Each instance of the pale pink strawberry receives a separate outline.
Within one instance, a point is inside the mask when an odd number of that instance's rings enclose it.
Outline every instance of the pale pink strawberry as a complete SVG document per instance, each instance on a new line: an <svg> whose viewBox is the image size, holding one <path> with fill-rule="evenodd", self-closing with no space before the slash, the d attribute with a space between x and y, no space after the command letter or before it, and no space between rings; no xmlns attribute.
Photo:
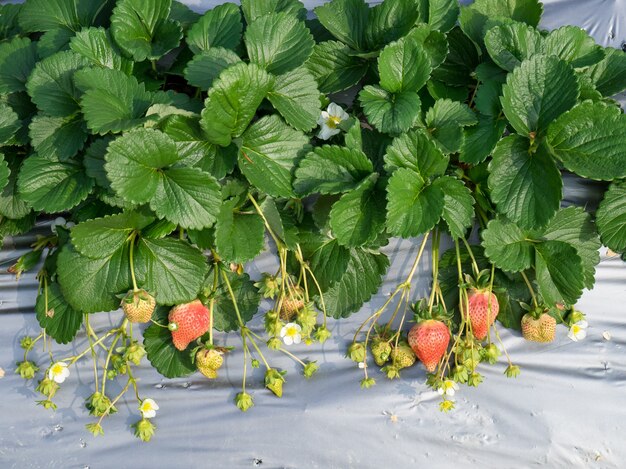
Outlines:
<svg viewBox="0 0 626 469"><path fill-rule="evenodd" d="M178 350L185 350L190 343L200 337L210 329L211 325L209 310L204 306L200 300L195 300L189 303L179 305L172 308L168 317L169 323L168 327L171 332L174 345Z"/></svg>
<svg viewBox="0 0 626 469"><path fill-rule="evenodd" d="M450 338L450 333L448 328L444 322L432 319L428 319L419 322L410 329L407 339L409 344L419 359L424 365L429 372L434 372L441 358L443 357L447 350Z"/></svg>
<svg viewBox="0 0 626 469"><path fill-rule="evenodd" d="M499 312L499 304L496 295L492 292L490 293L488 289L471 289L468 294L468 299L467 304L468 308L468 312L463 311L469 319L474 336L479 340L485 339L488 333L489 328L494 322ZM462 304L462 310L465 310L465 304Z"/></svg>

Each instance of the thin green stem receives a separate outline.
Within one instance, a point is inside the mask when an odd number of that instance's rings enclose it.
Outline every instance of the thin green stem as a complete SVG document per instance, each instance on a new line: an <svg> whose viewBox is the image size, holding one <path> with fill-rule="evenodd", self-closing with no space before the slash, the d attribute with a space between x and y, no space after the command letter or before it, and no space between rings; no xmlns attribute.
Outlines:
<svg viewBox="0 0 626 469"><path fill-rule="evenodd" d="M130 245L129 254L130 270L133 288L134 293L139 291L136 280L134 268L134 248L135 244L136 232L134 232L130 237Z"/></svg>
<svg viewBox="0 0 626 469"><path fill-rule="evenodd" d="M281 347L281 348L277 349L293 359L294 360L299 363L303 366L306 366L306 364L300 359L292 353Z"/></svg>
<svg viewBox="0 0 626 469"><path fill-rule="evenodd" d="M461 238L466 248L471 259L473 269L476 276L478 276L478 275L480 271L477 263L470 245L464 237Z"/></svg>
<svg viewBox="0 0 626 469"><path fill-rule="evenodd" d="M263 362L267 370L270 370L271 368L268 363L253 337L249 336L248 338L259 355ZM248 328L244 328L245 333L246 333L250 332Z"/></svg>
<svg viewBox="0 0 626 469"><path fill-rule="evenodd" d="M533 305L534 307L538 307L538 302L533 288L531 283L526 275L524 271L520 271L521 275L527 287L532 299Z"/></svg>
<svg viewBox="0 0 626 469"><path fill-rule="evenodd" d="M96 353L95 348L92 342L92 336L88 333L91 328L89 321L89 315L85 313L85 326L86 332L90 347L92 357L93 365L94 376L95 388L99 390L98 380L97 361L97 357Z"/></svg>
<svg viewBox="0 0 626 469"><path fill-rule="evenodd" d="M130 386L133 379L129 377L129 378L126 383L126 384L119 394L113 399L96 424L100 425L105 417L109 414L110 411L119 400L126 392Z"/></svg>

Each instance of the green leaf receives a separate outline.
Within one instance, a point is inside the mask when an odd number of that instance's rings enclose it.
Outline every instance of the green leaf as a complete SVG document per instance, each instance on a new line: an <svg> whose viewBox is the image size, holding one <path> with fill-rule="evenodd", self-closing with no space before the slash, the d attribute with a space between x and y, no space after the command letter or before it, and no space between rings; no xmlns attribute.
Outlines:
<svg viewBox="0 0 626 469"><path fill-rule="evenodd" d="M432 36L429 42L431 49L431 58L434 57L433 53L436 52L440 54L442 50L446 52L445 59L441 65L434 69L431 77L452 86L466 86L474 84L475 81L472 75L476 67L479 63L479 55L475 44L456 26L449 32L447 36L437 39L437 36ZM444 41L447 37L447 48L443 49Z"/></svg>
<svg viewBox="0 0 626 469"><path fill-rule="evenodd" d="M420 10L413 0L386 0L370 9L367 18L367 24L365 30L365 40L368 50L376 50L381 49L384 45L397 40L406 35L416 23L420 16Z"/></svg>
<svg viewBox="0 0 626 469"><path fill-rule="evenodd" d="M267 97L274 107L292 127L304 131L310 131L317 125L317 121L320 115L320 109L321 105L320 96L315 79L306 68L302 67L282 75L276 76L273 87L268 93Z"/></svg>
<svg viewBox="0 0 626 469"><path fill-rule="evenodd" d="M258 310L261 298L261 296L248 274L238 275L228 271L220 271L218 275L218 285L215 297L214 310L214 328L219 331L226 332L238 330L240 327L235 309L226 283L223 276L226 275L231 286L237 305L240 314L244 324L251 320ZM213 267L207 277L210 281L212 285L215 266Z"/></svg>
<svg viewBox="0 0 626 469"><path fill-rule="evenodd" d="M551 31L545 39L543 51L546 55L555 55L569 63L575 68L582 68L591 66L601 61L605 56L604 49L595 43L594 39L587 34L584 30L576 26L563 26L561 28Z"/></svg>
<svg viewBox="0 0 626 469"><path fill-rule="evenodd" d="M9 181L10 175L10 170L7 162L6 162L2 153L0 153L0 190L4 190L7 185Z"/></svg>
<svg viewBox="0 0 626 469"><path fill-rule="evenodd" d="M154 195L162 179L162 173L156 170L165 168L177 162L179 158L174 142L167 136L155 130L143 129L137 129L118 138L109 144L106 156L105 168L112 187L118 195L131 202L140 204L149 202Z"/></svg>
<svg viewBox="0 0 626 469"><path fill-rule="evenodd" d="M605 53L605 58L596 64L588 68L583 72L590 77L597 90L604 96L609 97L626 90L626 53L620 50L608 47L604 49Z"/></svg>
<svg viewBox="0 0 626 469"><path fill-rule="evenodd" d="M313 193L328 194L335 194L345 192L356 188L362 180L372 173L373 169L372 163L362 151L345 147L326 145L321 147L317 147L300 161L299 166L295 173L294 187L299 195L309 195Z"/></svg>
<svg viewBox="0 0 626 469"><path fill-rule="evenodd" d="M257 66L253 64L240 63L232 66L223 71L219 78L215 80L205 102L205 108L202 113L201 124L210 142L223 146L229 145L233 137L239 137L245 130L255 115L258 107L273 85L273 78Z"/></svg>
<svg viewBox="0 0 626 469"><path fill-rule="evenodd" d="M37 43L32 42L27 38L14 37L11 41L5 42L0 42L0 94L22 91L26 90L26 83L37 62Z"/></svg>
<svg viewBox="0 0 626 469"><path fill-rule="evenodd" d="M351 249L340 245L336 239L322 236L317 233L306 232L300 244L303 254L304 259L306 259L318 282L322 291L328 290L332 285L341 280L348 267L351 256Z"/></svg>
<svg viewBox="0 0 626 469"><path fill-rule="evenodd" d="M308 138L305 134L290 127L277 116L273 115L264 117L255 122L242 136L243 141L240 149L239 160L239 168L251 184L272 197L294 197L292 186L292 176L297 161L308 149Z"/></svg>
<svg viewBox="0 0 626 469"><path fill-rule="evenodd" d="M292 218L284 210L279 211L275 201L270 197L266 197L260 205L262 211L269 226L277 237L286 244L287 247L291 250L297 250L299 234Z"/></svg>
<svg viewBox="0 0 626 469"><path fill-rule="evenodd" d="M89 26L99 21L99 17L108 15L110 11L108 0L99 1L93 0L28 0L22 7L19 18L20 26L26 31L30 32L47 31L61 28L73 31L78 31L83 26Z"/></svg>
<svg viewBox="0 0 626 469"><path fill-rule="evenodd" d="M595 280L595 267L600 261L600 257L599 250L601 245L596 228L589 214L582 207L568 207L558 211L548 224L542 231L541 239L565 242L575 248L581 259L584 272L584 286L589 289L593 288ZM597 215L598 230L600 224L599 219L601 210L598 210Z"/></svg>
<svg viewBox="0 0 626 469"><path fill-rule="evenodd" d="M61 161L66 161L73 157L83 148L88 136L85 125L80 116L76 115L68 117L53 117L40 114L33 119L29 127L30 133L31 143L37 153L41 156L48 159L57 159Z"/></svg>
<svg viewBox="0 0 626 469"><path fill-rule="evenodd" d="M467 126L473 126L479 121L474 113L466 104L448 99L436 100L432 108L430 108L426 114L425 119L426 127L442 151L447 154L456 152L460 149L463 137L463 128Z"/></svg>
<svg viewBox="0 0 626 469"><path fill-rule="evenodd" d="M502 108L500 98L503 83L507 77L503 77L501 82L498 76L497 78L490 78L480 83L476 92L474 103L475 103L475 109L484 115L492 117L494 119L498 118L501 114Z"/></svg>
<svg viewBox="0 0 626 469"><path fill-rule="evenodd" d="M171 50L177 47L182 37L182 29L178 23L168 19L170 11L172 0L119 0L111 17L111 32L118 46L138 63L146 59L157 60Z"/></svg>
<svg viewBox="0 0 626 469"><path fill-rule="evenodd" d="M239 9L234 3L224 3L206 12L188 31L186 41L188 46L194 54L198 54L216 47L234 50L240 45L243 26Z"/></svg>
<svg viewBox="0 0 626 469"><path fill-rule="evenodd" d="M163 172L153 197L150 201L150 206L158 215L184 228L199 229L212 226L216 219L221 204L220 187L216 180L208 173L196 168L177 167L168 169Z"/></svg>
<svg viewBox="0 0 626 469"><path fill-rule="evenodd" d="M0 147L9 142L21 127L22 123L18 116L10 106L0 102Z"/></svg>
<svg viewBox="0 0 626 469"><path fill-rule="evenodd" d="M474 202L471 192L461 180L448 176L444 176L435 180L433 184L442 190L444 198L442 217L448 226L451 235L455 238L460 238L465 236L467 229L471 227L473 222L474 212L473 206Z"/></svg>
<svg viewBox="0 0 626 469"><path fill-rule="evenodd" d="M152 94L146 90L143 83L139 84L135 77L127 75L121 71L103 68L99 69L83 69L74 76L77 86L85 90L80 102L83 113L88 126L92 132L102 135L109 133L117 133L134 128L144 123L148 118L144 117L153 100Z"/></svg>
<svg viewBox="0 0 626 469"><path fill-rule="evenodd" d="M345 194L334 204L330 214L330 225L333 233L341 245L352 247L365 245L375 240L385 228L385 201L384 194L378 190L376 183L378 175L373 173L353 190Z"/></svg>
<svg viewBox="0 0 626 469"><path fill-rule="evenodd" d="M503 218L491 220L487 225L487 229L482 232L482 244L485 250L485 254L495 266L507 272L518 272L531 268L533 257L533 245L524 232L514 223Z"/></svg>
<svg viewBox="0 0 626 469"><path fill-rule="evenodd" d="M540 34L535 28L524 23L515 22L496 26L488 30L485 36L485 45L488 52L494 62L503 69L511 72L525 60L537 54L542 52L543 40ZM548 55L557 55L550 50L544 52Z"/></svg>
<svg viewBox="0 0 626 469"><path fill-rule="evenodd" d="M181 159L180 164L196 167L211 174L218 180L224 177L233 170L236 164L238 148L234 143L227 147L223 147L207 142L199 123L198 119L186 116L178 115L167 119L161 129L174 140Z"/></svg>
<svg viewBox="0 0 626 469"><path fill-rule="evenodd" d="M603 243L611 249L618 252L622 252L626 251L626 182L613 182L609 187L596 213L596 223Z"/></svg>
<svg viewBox="0 0 626 469"><path fill-rule="evenodd" d="M430 25L419 23L409 33L407 36L417 41L420 46L428 56L430 60L432 70L436 69L445 61L449 51L446 35L439 31L432 29ZM474 49L476 48L470 43Z"/></svg>
<svg viewBox="0 0 626 469"><path fill-rule="evenodd" d="M9 157L2 158L8 165L10 172L8 176L8 181L0 194L0 215L9 219L21 219L28 216L31 212L31 207L17 192L17 180L20 169L21 159Z"/></svg>
<svg viewBox="0 0 626 469"><path fill-rule="evenodd" d="M496 147L493 153L493 158L489 165L489 178L488 183L491 190L491 197L497 206L498 212L503 214L523 228L529 229L543 227L552 217L559 208L562 195L562 181L559 169L554 161L543 145L538 148L536 152L531 152L529 148L529 141L517 135L512 135L501 140Z"/></svg>
<svg viewBox="0 0 626 469"><path fill-rule="evenodd" d="M458 1L456 0L429 0L429 7L428 24L433 28L442 32L447 32L455 26L460 11Z"/></svg>
<svg viewBox="0 0 626 469"><path fill-rule="evenodd" d="M36 219L36 214L32 212L22 218L18 219L13 219L5 218L0 221L0 240L7 236L13 236L27 233L29 231L34 227Z"/></svg>
<svg viewBox="0 0 626 469"><path fill-rule="evenodd" d="M154 218L145 216L135 212L127 212L94 219L80 223L71 229L71 234L72 244L77 251L82 255L90 258L97 259L110 257L124 245L133 231L140 230L147 226L154 221Z"/></svg>
<svg viewBox="0 0 626 469"><path fill-rule="evenodd" d="M353 247L350 251L350 258L346 270L337 282L323 294L325 304L328 314L337 319L348 316L357 311L378 291L382 283L384 274L389 266L389 260L384 254Z"/></svg>
<svg viewBox="0 0 626 469"><path fill-rule="evenodd" d="M533 27L537 27L539 23L543 10L543 4L538 0L478 0L467 6L462 6L459 19L461 27L465 33L479 46L483 46L484 30L490 20L502 20L511 19L516 21L525 23Z"/></svg>
<svg viewBox="0 0 626 469"><path fill-rule="evenodd" d="M566 243L558 241L547 241L536 246L535 264L536 280L543 299L550 305L558 303L575 304L582 294L583 286L583 271L581 259L578 255L575 248Z"/></svg>
<svg viewBox="0 0 626 469"><path fill-rule="evenodd" d="M378 65L380 77L380 86L388 92L393 93L404 91L417 91L425 85L429 78L431 71L430 60L426 53L421 49L417 41L410 37L406 37L385 47L381 53L378 60Z"/></svg>
<svg viewBox="0 0 626 469"><path fill-rule="evenodd" d="M459 157L459 161L476 165L484 161L492 152L501 138L506 128L506 120L502 119L494 119L495 116L486 116L482 114L478 116L478 124L463 130L463 137Z"/></svg>
<svg viewBox="0 0 626 469"><path fill-rule="evenodd" d="M363 77L368 69L368 65L367 61L351 54L351 49L342 43L337 41L325 41L315 45L312 53L305 65L317 81L320 91L324 93L330 93L342 91L351 87L358 83Z"/></svg>
<svg viewBox="0 0 626 469"><path fill-rule="evenodd" d="M321 23L335 38L344 43L357 50L363 50L365 43L365 31L367 27L369 12L369 6L362 0L334 0L314 9L315 15Z"/></svg>
<svg viewBox="0 0 626 469"><path fill-rule="evenodd" d="M551 122L576 104L579 93L578 83L573 69L565 62L554 56L535 55L523 63L507 76L507 81L503 88L501 101L505 115L516 131L522 135L527 136L532 133L539 134L544 133Z"/></svg>
<svg viewBox="0 0 626 469"><path fill-rule="evenodd" d="M303 22L286 13L274 13L257 18L249 25L245 33L245 42L250 62L258 65L269 72L280 75L290 71L302 65L311 55L315 41Z"/></svg>
<svg viewBox="0 0 626 469"><path fill-rule="evenodd" d="M70 49L88 59L95 65L105 68L120 70L126 73L131 73L133 68L133 62L123 57L113 42L108 30L101 28L87 28L76 33L75 37L71 38Z"/></svg>
<svg viewBox="0 0 626 469"><path fill-rule="evenodd" d="M389 180L387 190L387 224L388 230L392 235L406 238L418 236L431 230L439 221L442 215L444 207L444 194L439 186L432 184L428 184L415 172L406 168L399 168L394 172Z"/></svg>
<svg viewBox="0 0 626 469"><path fill-rule="evenodd" d="M57 343L66 344L73 340L82 323L83 317L82 313L73 309L65 300L57 283L52 282L47 284L47 291L42 290L37 297L35 309L37 320L48 336L52 337Z"/></svg>
<svg viewBox="0 0 626 469"><path fill-rule="evenodd" d="M68 116L80 110L78 99L80 95L79 91L74 85L72 78L75 72L89 64L87 59L71 51L64 51L56 54L38 62L26 85L28 92L32 99L39 109L53 116Z"/></svg>
<svg viewBox="0 0 626 469"><path fill-rule="evenodd" d="M214 80L219 77L222 71L235 64L242 61L235 52L221 47L214 47L198 54L188 63L184 71L184 75L189 84L200 88L204 90L210 89Z"/></svg>
<svg viewBox="0 0 626 469"><path fill-rule="evenodd" d="M74 32L66 29L58 28L46 32L42 35L37 43L37 50L40 60L51 56L59 52L69 50L70 41L74 36Z"/></svg>
<svg viewBox="0 0 626 469"><path fill-rule="evenodd" d="M220 257L229 262L244 263L253 259L264 249L264 240L265 228L263 220L257 213L246 213L240 212L237 208L237 199L231 199L231 200L223 202L217 218L215 229L215 246Z"/></svg>
<svg viewBox="0 0 626 469"><path fill-rule="evenodd" d="M377 86L368 85L363 88L359 94L359 100L370 123L378 130L383 133L398 134L405 132L413 126L419 118L421 110L421 104L420 99L417 93L408 91L392 94Z"/></svg>
<svg viewBox="0 0 626 469"><path fill-rule="evenodd" d="M150 292L154 292L156 301L160 304L171 305L185 303L196 299L201 288L208 268L205 258L201 251L191 246L185 241L170 238L156 239L141 238L138 247L135 268L138 284Z"/></svg>
<svg viewBox="0 0 626 469"><path fill-rule="evenodd" d="M72 160L63 162L56 160L49 160L38 155L34 155L27 158L22 165L18 180L18 188L20 195L24 201L31 205L34 209L49 213L63 212L76 206L88 196L94 186L94 181L85 175L83 166Z"/></svg>
<svg viewBox="0 0 626 469"><path fill-rule="evenodd" d="M190 9L190 7L182 3L178 0L173 0L172 5L170 12L169 19L178 22L186 33L201 17L201 15Z"/></svg>
<svg viewBox="0 0 626 469"><path fill-rule="evenodd" d="M560 117L551 125L548 131L548 142L555 156L560 160L567 169L583 177L599 180L612 180L626 177L626 118L622 113L620 109L601 102L594 103L589 101L585 101Z"/></svg>
<svg viewBox="0 0 626 469"><path fill-rule="evenodd" d="M306 19L307 11L299 0L241 0L241 7L247 23L250 23L259 17L271 13L275 13L284 12L301 20Z"/></svg>
<svg viewBox="0 0 626 469"><path fill-rule="evenodd" d="M416 172L425 180L442 175L445 171L448 165L449 160L434 143L423 131L417 129L410 131L395 138L392 143L387 149L385 156L385 168L388 172L392 172L396 168L408 168Z"/></svg>
<svg viewBox="0 0 626 469"><path fill-rule="evenodd" d="M58 279L63 295L69 304L75 309L87 313L117 310L120 305L120 299L115 295L127 291L131 284L128 243L109 256L97 260L80 255L71 245L66 244L59 253L57 261L57 271Z"/></svg>
<svg viewBox="0 0 626 469"><path fill-rule="evenodd" d="M193 363L191 354L187 351L180 351L173 345L171 332L167 328L154 324L150 324L143 333L143 342L146 352L147 358L152 366L162 375L167 378L175 378L189 375L197 371L197 366ZM161 307L157 307L155 314L155 321L161 324L167 324L168 320L169 308Z"/></svg>
<svg viewBox="0 0 626 469"><path fill-rule="evenodd" d="M5 4L0 6L0 41L11 38L20 33L20 28L18 24L18 18L22 5L18 4Z"/></svg>

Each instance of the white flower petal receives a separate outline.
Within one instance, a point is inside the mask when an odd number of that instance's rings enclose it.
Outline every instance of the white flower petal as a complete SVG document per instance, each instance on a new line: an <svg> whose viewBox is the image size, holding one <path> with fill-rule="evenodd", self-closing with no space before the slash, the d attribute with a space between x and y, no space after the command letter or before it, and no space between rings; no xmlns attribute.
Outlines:
<svg viewBox="0 0 626 469"><path fill-rule="evenodd" d="M287 336L287 335L283 337L283 341L285 344L286 345L292 345L293 343L293 338L291 336Z"/></svg>
<svg viewBox="0 0 626 469"><path fill-rule="evenodd" d="M331 138L331 137L340 133L340 129L336 128L331 128L324 123L321 127L320 131L318 134L318 138L322 139L323 140L327 140Z"/></svg>
<svg viewBox="0 0 626 469"><path fill-rule="evenodd" d="M446 395L450 396L454 396L455 394L455 389L451 387L446 390Z"/></svg>
<svg viewBox="0 0 626 469"><path fill-rule="evenodd" d="M439 395L443 395L444 393L444 389L442 388L438 388L437 391Z"/></svg>
<svg viewBox="0 0 626 469"><path fill-rule="evenodd" d="M584 329L588 328L588 322L586 320L582 320L576 323L576 324L579 328Z"/></svg>
<svg viewBox="0 0 626 469"><path fill-rule="evenodd" d="M327 108L327 113L332 116L336 116L340 114L344 110L339 105L333 102L331 102Z"/></svg>
<svg viewBox="0 0 626 469"><path fill-rule="evenodd" d="M300 344L301 342L301 336L302 335L298 334L293 337L293 343L296 344Z"/></svg>
<svg viewBox="0 0 626 469"><path fill-rule="evenodd" d="M586 338L587 333L585 329L580 329L576 334L577 341L578 340L582 340Z"/></svg>

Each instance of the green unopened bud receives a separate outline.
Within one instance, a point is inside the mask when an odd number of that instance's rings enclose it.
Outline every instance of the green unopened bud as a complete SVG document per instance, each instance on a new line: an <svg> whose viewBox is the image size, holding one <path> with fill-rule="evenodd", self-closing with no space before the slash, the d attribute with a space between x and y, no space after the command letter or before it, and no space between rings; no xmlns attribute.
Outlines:
<svg viewBox="0 0 626 469"><path fill-rule="evenodd" d="M310 362L308 362L305 366L304 364L303 373L304 377L308 379L312 377L319 369L319 365L314 361Z"/></svg>
<svg viewBox="0 0 626 469"><path fill-rule="evenodd" d="M103 435L104 433L102 426L98 423L90 423L85 425L86 429L95 436Z"/></svg>
<svg viewBox="0 0 626 469"><path fill-rule="evenodd" d="M121 375L126 374L127 370L127 366L126 361L122 355L114 354L111 357L111 363L114 369L117 373Z"/></svg>
<svg viewBox="0 0 626 469"><path fill-rule="evenodd" d="M519 376L520 372L520 370L519 366L515 365L509 365L506 369L504 373L508 378L513 378Z"/></svg>
<svg viewBox="0 0 626 469"><path fill-rule="evenodd" d="M313 305L309 303L304 306L297 314L297 322L301 325L303 334L308 335L312 332L315 327L317 323L317 312L313 309Z"/></svg>
<svg viewBox="0 0 626 469"><path fill-rule="evenodd" d="M467 382L468 386L473 386L475 387L482 383L483 379L482 375L480 373L476 372L472 372L469 376Z"/></svg>
<svg viewBox="0 0 626 469"><path fill-rule="evenodd" d="M254 404L252 396L249 393L241 392L236 395L235 400L235 404L240 410L244 412L250 409Z"/></svg>
<svg viewBox="0 0 626 469"><path fill-rule="evenodd" d="M17 363L16 373L20 375L24 379L33 379L36 373L39 369L33 362L27 361Z"/></svg>
<svg viewBox="0 0 626 469"><path fill-rule="evenodd" d="M491 364L495 364L497 361L501 353L499 348L495 344L491 344L483 349L482 355L484 360Z"/></svg>
<svg viewBox="0 0 626 469"><path fill-rule="evenodd" d="M461 383L465 383L468 381L469 377L469 373L467 367L461 364L455 366L452 371L452 379L457 382Z"/></svg>
<svg viewBox="0 0 626 469"><path fill-rule="evenodd" d="M25 350L30 350L32 349L34 344L34 340L32 337L28 336L24 336L20 341L20 347Z"/></svg>
<svg viewBox="0 0 626 469"><path fill-rule="evenodd" d="M178 330L178 324L174 322L172 322L168 324L168 330L173 331L171 332Z"/></svg>
<svg viewBox="0 0 626 469"><path fill-rule="evenodd" d="M569 326L571 326L576 323L581 321L586 320L586 318L585 314L578 310L572 309L572 312L568 315L567 322Z"/></svg>
<svg viewBox="0 0 626 469"><path fill-rule="evenodd" d="M260 363L258 359L253 359L252 358L251 363L252 368L258 368L260 367Z"/></svg>
<svg viewBox="0 0 626 469"><path fill-rule="evenodd" d="M331 333L325 326L320 326L315 330L314 335L314 337L318 342L323 343L330 338L332 334Z"/></svg>
<svg viewBox="0 0 626 469"><path fill-rule="evenodd" d="M110 414L118 412L115 406L111 406L111 401L108 396L99 392L95 392L85 400L85 405L88 410L90 414L95 416L100 417L106 414Z"/></svg>
<svg viewBox="0 0 626 469"><path fill-rule="evenodd" d="M271 350L278 350L282 347L282 343L280 339L276 337L273 337L269 339L267 343L267 347Z"/></svg>
<svg viewBox="0 0 626 469"><path fill-rule="evenodd" d="M360 385L362 389L368 389L375 385L376 383L375 379L373 378L365 378L361 380Z"/></svg>
<svg viewBox="0 0 626 469"><path fill-rule="evenodd" d="M152 421L148 419L143 418L131 426L135 429L135 436L145 442L149 442L154 434L156 427Z"/></svg>
<svg viewBox="0 0 626 469"><path fill-rule="evenodd" d="M280 319L278 313L272 310L270 310L265 314L264 319L264 323L265 329L268 334L272 336L279 336L281 329L284 324Z"/></svg>
<svg viewBox="0 0 626 469"><path fill-rule="evenodd" d="M60 387L59 384L52 380L47 377L43 378L45 379L40 380L38 386L36 387L36 391L48 397L48 398L52 398L56 393Z"/></svg>
<svg viewBox="0 0 626 469"><path fill-rule="evenodd" d="M141 360L146 354L145 348L140 344L138 342L134 341L131 345L126 348L123 355L124 360L128 361L136 365L140 364Z"/></svg>
<svg viewBox="0 0 626 469"><path fill-rule="evenodd" d="M42 406L46 409L49 409L56 410L57 408L56 404L49 399L44 400L36 401L37 405L41 405Z"/></svg>
<svg viewBox="0 0 626 469"><path fill-rule="evenodd" d="M280 277L276 277L266 273L264 273L260 281L253 284L257 287L264 298L274 299L276 297L280 290L281 281Z"/></svg>
<svg viewBox="0 0 626 469"><path fill-rule="evenodd" d="M384 366L381 370L382 372L386 374L387 378L391 380L394 379L400 378L400 376L399 367L395 365L391 364L391 365Z"/></svg>
<svg viewBox="0 0 626 469"><path fill-rule="evenodd" d="M363 343L354 342L350 345L348 349L347 356L348 357L355 362L364 362L366 354L366 349Z"/></svg>

